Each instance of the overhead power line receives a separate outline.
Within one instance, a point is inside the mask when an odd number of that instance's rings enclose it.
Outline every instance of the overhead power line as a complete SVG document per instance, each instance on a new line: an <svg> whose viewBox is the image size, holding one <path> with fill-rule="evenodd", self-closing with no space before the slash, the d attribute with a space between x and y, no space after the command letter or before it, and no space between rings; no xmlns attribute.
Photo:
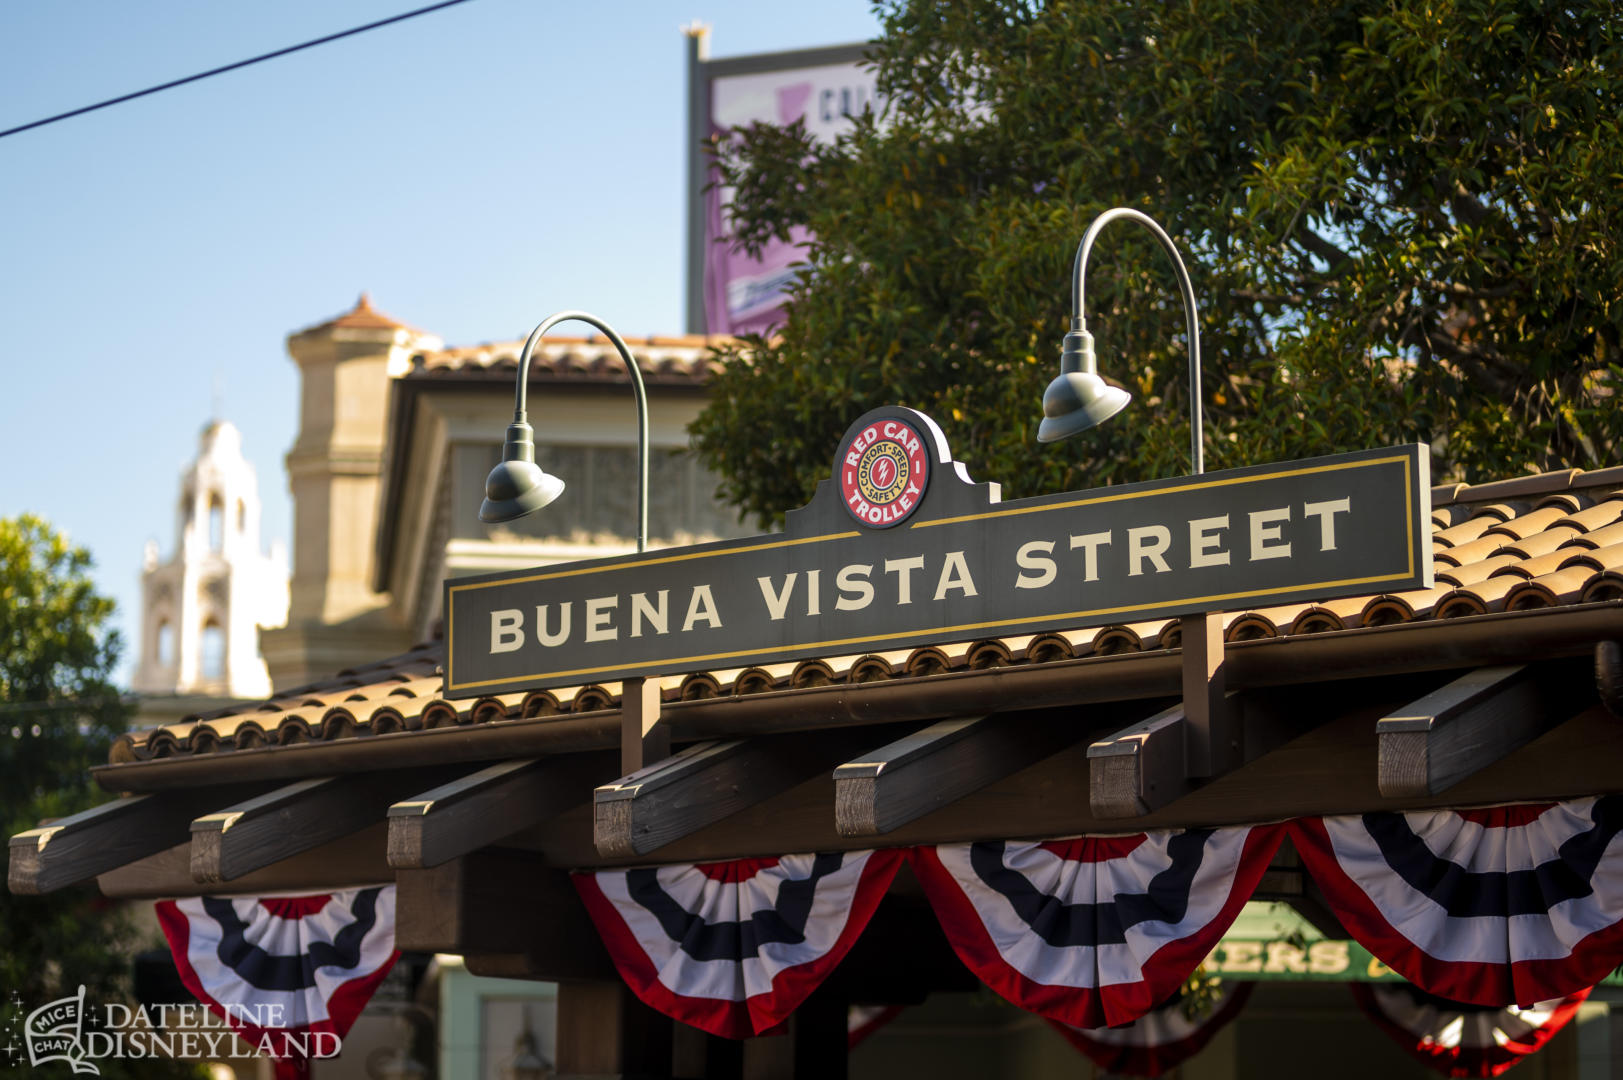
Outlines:
<svg viewBox="0 0 1623 1080"><path fill-rule="evenodd" d="M0 138L16 134L211 77L382 27L463 3L469 0L444 0L436 3L411 11L198 73L1 131Z"/></svg>

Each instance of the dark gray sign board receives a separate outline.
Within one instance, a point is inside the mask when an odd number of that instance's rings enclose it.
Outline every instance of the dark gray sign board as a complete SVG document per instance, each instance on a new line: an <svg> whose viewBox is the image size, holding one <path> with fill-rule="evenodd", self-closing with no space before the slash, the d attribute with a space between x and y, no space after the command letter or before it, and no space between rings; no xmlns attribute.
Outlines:
<svg viewBox="0 0 1623 1080"><path fill-rule="evenodd" d="M913 410L886 406L857 420L842 439L834 470L808 505L788 515L784 533L445 581L445 693L466 696L891 649L1431 587L1428 447L1415 444L1002 503L995 484L972 482L932 420Z"/></svg>

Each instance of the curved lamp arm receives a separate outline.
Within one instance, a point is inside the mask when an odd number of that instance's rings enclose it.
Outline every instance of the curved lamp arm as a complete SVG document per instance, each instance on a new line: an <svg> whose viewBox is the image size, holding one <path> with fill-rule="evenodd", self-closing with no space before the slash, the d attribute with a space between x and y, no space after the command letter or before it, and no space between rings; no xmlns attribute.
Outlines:
<svg viewBox="0 0 1623 1080"><path fill-rule="evenodd" d="M530 431L527 419L527 384L533 352L547 331L558 324L567 321L585 322L603 332L613 344L627 367L631 377L638 415L638 522L637 549L639 553L646 549L648 526L649 425L646 393L639 367L624 340L611 326L591 314L575 310L564 310L549 316L536 326L525 341L518 365L514 427L522 426L527 437ZM508 447L514 446L513 429L509 428Z"/></svg>
<svg viewBox="0 0 1623 1080"><path fill-rule="evenodd" d="M1085 302L1085 276L1088 258L1096 238L1104 226L1117 219L1128 219L1143 225L1155 236L1172 261L1178 279L1187 325L1191 429L1191 465L1193 474L1202 474L1204 464L1200 349L1197 311L1192 285L1181 257L1169 235L1150 217L1132 208L1118 207L1106 211L1093 221L1079 245L1073 269L1073 300L1072 333L1081 335L1087 355L1092 355L1092 340L1086 329Z"/></svg>

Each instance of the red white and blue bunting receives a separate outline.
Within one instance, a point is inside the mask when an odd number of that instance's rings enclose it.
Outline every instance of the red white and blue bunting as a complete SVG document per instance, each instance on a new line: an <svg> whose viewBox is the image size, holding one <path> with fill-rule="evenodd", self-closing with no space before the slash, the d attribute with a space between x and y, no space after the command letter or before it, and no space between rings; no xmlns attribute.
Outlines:
<svg viewBox="0 0 1623 1080"><path fill-rule="evenodd" d="M646 1004L683 1022L721 1036L741 1038L760 1034L780 1025L839 963L866 925L906 854L900 850L789 856L708 864L578 873L573 880L615 964L628 985Z"/></svg>
<svg viewBox="0 0 1623 1080"><path fill-rule="evenodd" d="M1101 1068L1112 1075L1158 1077L1201 1051L1219 1031L1235 1019L1251 995L1254 983L1242 982L1222 985L1208 1012L1191 1017L1185 1013L1182 994L1175 995L1133 1022L1119 1027L1083 1029L1049 1021L1064 1037Z"/></svg>
<svg viewBox="0 0 1623 1080"><path fill-rule="evenodd" d="M1076 1029L1115 1026L1131 1022L1173 994L1216 944L1251 895L1283 837L1282 825L1149 832L1122 837L1089 837L1034 843L988 842L916 848L913 866L948 938L961 960L990 988L1021 1007Z"/></svg>
<svg viewBox="0 0 1623 1080"><path fill-rule="evenodd" d="M314 895L234 898L201 897L156 903L157 915L183 983L194 996L256 1048L297 1066L309 1057L331 1056L399 955L395 948L395 886L391 885Z"/></svg>
<svg viewBox="0 0 1623 1080"><path fill-rule="evenodd" d="M1393 969L1429 993L1461 1002L1498 1007L1561 998L1592 986L1623 961L1623 795L1546 804L1302 819L1291 823L1292 836L1307 868L1351 936Z"/></svg>
<svg viewBox="0 0 1623 1080"><path fill-rule="evenodd" d="M854 1049L880 1029L885 1026L901 1012L903 1007L896 1005L870 1005L866 1006L852 1006L848 1008L847 1037L847 1051Z"/></svg>
<svg viewBox="0 0 1623 1080"><path fill-rule="evenodd" d="M1587 989L1563 998L1541 1002L1525 1008L1514 1006L1499 1008L1463 1004L1432 996L1408 984L1354 984L1350 988L1359 1006L1372 1021L1411 1055L1442 1075L1459 1078L1493 1078L1533 1054L1570 1021L1591 991Z"/></svg>

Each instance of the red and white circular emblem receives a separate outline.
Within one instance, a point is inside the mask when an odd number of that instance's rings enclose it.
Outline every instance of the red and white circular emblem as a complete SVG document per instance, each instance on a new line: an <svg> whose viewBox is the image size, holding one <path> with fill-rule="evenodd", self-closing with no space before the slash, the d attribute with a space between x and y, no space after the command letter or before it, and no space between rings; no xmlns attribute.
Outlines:
<svg viewBox="0 0 1623 1080"><path fill-rule="evenodd" d="M912 425L899 419L883 418L864 426L841 448L839 473L841 496L847 510L859 523L872 528L887 528L900 523L916 510L928 485L930 465L926 440Z"/></svg>

